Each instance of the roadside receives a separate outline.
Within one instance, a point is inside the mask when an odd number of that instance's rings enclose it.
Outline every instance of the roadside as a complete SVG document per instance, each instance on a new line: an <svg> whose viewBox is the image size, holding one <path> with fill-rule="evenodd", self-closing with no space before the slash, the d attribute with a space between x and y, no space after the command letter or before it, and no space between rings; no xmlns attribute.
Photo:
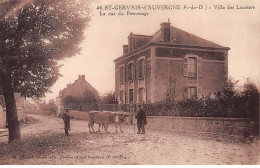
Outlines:
<svg viewBox="0 0 260 168"><path fill-rule="evenodd" d="M218 139L207 136L192 135L192 136L147 129L147 134L143 135L136 134L132 125L124 125L123 128L124 133L115 133L115 129L114 125L109 125L109 129L110 133L101 132L92 134L88 133L88 122L83 120L72 120L71 123L72 128L71 132L71 136L66 137L64 134L62 118L50 116L28 115L38 121L22 128L23 141L20 143L7 144L7 137L0 137L0 164L89 164L87 165L96 164L193 164L259 164L259 141L243 143L239 141L235 142L226 140L222 138ZM94 128L97 130L97 126Z"/></svg>

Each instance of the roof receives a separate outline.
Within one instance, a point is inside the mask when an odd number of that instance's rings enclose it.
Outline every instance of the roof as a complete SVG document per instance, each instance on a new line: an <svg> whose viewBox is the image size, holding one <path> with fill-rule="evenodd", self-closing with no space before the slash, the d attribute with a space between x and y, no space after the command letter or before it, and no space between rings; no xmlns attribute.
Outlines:
<svg viewBox="0 0 260 168"><path fill-rule="evenodd" d="M178 28L171 26L171 35L170 40L171 38L171 44L176 45L194 46L204 47L213 48L218 48L227 49L227 47L224 47L215 43L209 41L192 34L189 33ZM161 33L163 33L159 30L153 35L151 39L148 43L166 43L161 41Z"/></svg>
<svg viewBox="0 0 260 168"><path fill-rule="evenodd" d="M66 88L65 88L59 92L59 96L57 97L62 97L66 94L67 95L73 96L77 96L81 95L87 90L93 92L97 97L99 94L99 92L89 83L85 80L85 76L83 75L79 75L79 78L72 84L68 84Z"/></svg>
<svg viewBox="0 0 260 168"><path fill-rule="evenodd" d="M147 37L151 37L149 38L151 39L144 43L135 50L129 53L127 53L120 57L114 60L114 62L123 57L124 56L129 55L147 47L150 45L167 45L179 47L199 48L215 49L220 50L227 50L231 49L229 47L225 47L202 38L187 32L175 27L171 26L170 27L170 42L166 42L162 41L162 37L163 37L161 29L156 32L151 36L144 36Z"/></svg>

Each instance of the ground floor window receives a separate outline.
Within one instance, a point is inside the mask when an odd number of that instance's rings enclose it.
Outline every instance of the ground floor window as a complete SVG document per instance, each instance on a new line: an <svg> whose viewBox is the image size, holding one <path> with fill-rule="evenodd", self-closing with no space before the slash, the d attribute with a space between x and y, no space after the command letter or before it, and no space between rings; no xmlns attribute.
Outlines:
<svg viewBox="0 0 260 168"><path fill-rule="evenodd" d="M138 103L142 103L146 102L146 99L145 88L139 88L139 93L138 94L139 96Z"/></svg>
<svg viewBox="0 0 260 168"><path fill-rule="evenodd" d="M133 89L129 89L129 103L133 103L134 97L134 93Z"/></svg>
<svg viewBox="0 0 260 168"><path fill-rule="evenodd" d="M188 96L189 100L191 98L197 97L197 87L188 87Z"/></svg>
<svg viewBox="0 0 260 168"><path fill-rule="evenodd" d="M124 100L123 92L124 94L124 91L120 91L119 101L120 103L124 103L123 98Z"/></svg>

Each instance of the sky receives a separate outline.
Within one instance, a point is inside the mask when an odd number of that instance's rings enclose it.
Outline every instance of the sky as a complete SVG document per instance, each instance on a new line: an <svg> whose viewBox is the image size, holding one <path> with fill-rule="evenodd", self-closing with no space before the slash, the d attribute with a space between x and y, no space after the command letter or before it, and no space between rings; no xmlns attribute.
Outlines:
<svg viewBox="0 0 260 168"><path fill-rule="evenodd" d="M131 32L138 34L151 35L160 29L160 23L170 21L171 25L205 39L226 47L230 47L228 59L228 74L236 80L245 81L245 78L249 78L256 83L260 90L260 0L170 0L166 1L160 0L155 1L135 0L100 0L94 2L90 5L91 11L91 19L86 30L86 38L82 44L82 49L81 54L59 62L63 65L59 72L64 76L61 76L51 89L52 93L46 93L46 100L55 99L58 95L59 91L66 87L68 83L73 83L78 77L78 75L85 75L86 80L101 94L114 90L115 84L115 73L113 60L121 56L123 51L122 46L128 43L127 37ZM117 16L118 11L109 11L112 12L116 12L116 16L108 16L109 10L102 10L107 16L100 16L100 10L96 9L97 6L112 5L168 5L180 5L182 10L180 10L130 11L133 12L148 12L149 16ZM256 9L214 9L214 5L233 6L255 6ZM183 9L184 5L188 6L195 5L193 6L203 5L207 10L199 10ZM127 13L127 10L121 12ZM211 6L211 10L207 9Z"/></svg>

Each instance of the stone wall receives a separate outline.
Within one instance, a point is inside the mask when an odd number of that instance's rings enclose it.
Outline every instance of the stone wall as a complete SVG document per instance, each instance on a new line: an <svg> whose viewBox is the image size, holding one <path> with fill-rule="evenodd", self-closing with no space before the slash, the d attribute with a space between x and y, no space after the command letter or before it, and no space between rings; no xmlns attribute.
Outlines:
<svg viewBox="0 0 260 168"><path fill-rule="evenodd" d="M198 117L179 117L159 116L151 116L147 117L147 123L148 123L146 127L149 129L163 130L181 133L189 133L193 134L194 133L205 134L209 133L213 134L231 136L245 137L254 136L259 136L259 123L256 122L251 119L239 118L220 118Z"/></svg>
<svg viewBox="0 0 260 168"><path fill-rule="evenodd" d="M70 110L69 113L70 116L75 119L88 120L88 112L78 111L74 110Z"/></svg>
<svg viewBox="0 0 260 168"><path fill-rule="evenodd" d="M198 133L196 134L211 134L240 137L259 136L259 123L251 119L241 118L221 118L199 117L181 117L159 116L147 116L147 122L146 129L159 130L181 133L190 134ZM71 110L69 115L76 119L88 120L88 112L86 112Z"/></svg>
<svg viewBox="0 0 260 168"><path fill-rule="evenodd" d="M5 128L6 120L6 115L5 113L7 112L3 111L3 109L1 105L0 108L0 129L1 129ZM17 108L17 113L19 122L20 121L25 121L26 117L26 114L24 109Z"/></svg>

